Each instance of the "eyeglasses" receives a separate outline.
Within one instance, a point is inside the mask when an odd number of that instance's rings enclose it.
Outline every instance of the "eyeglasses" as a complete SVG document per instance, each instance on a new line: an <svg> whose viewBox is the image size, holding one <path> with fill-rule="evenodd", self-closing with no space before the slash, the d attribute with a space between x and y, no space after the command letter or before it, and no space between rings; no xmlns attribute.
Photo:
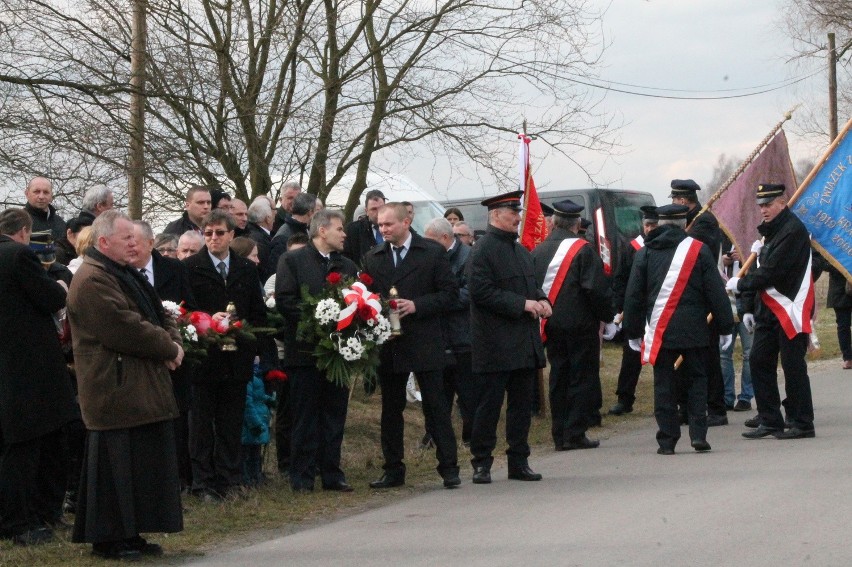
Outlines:
<svg viewBox="0 0 852 567"><path fill-rule="evenodd" d="M172 253L177 252L177 248L171 247L161 247L156 249L161 253Z"/></svg>
<svg viewBox="0 0 852 567"><path fill-rule="evenodd" d="M230 231L222 229L218 229L214 230L207 230L203 232L204 237L207 238L212 238L214 234L217 236L221 237L228 233Z"/></svg>

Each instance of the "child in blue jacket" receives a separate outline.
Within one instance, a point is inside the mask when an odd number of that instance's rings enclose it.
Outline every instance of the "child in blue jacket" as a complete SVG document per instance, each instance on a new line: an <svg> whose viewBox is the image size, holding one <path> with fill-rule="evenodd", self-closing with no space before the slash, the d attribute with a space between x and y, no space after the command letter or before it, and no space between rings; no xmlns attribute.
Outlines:
<svg viewBox="0 0 852 567"><path fill-rule="evenodd" d="M255 370L252 378L247 384L245 413L242 433L243 473L243 483L248 486L256 486L263 481L262 467L262 447L269 443L270 437L269 425L271 408L276 405L276 396L267 394L264 382L262 378L259 363L255 363Z"/></svg>

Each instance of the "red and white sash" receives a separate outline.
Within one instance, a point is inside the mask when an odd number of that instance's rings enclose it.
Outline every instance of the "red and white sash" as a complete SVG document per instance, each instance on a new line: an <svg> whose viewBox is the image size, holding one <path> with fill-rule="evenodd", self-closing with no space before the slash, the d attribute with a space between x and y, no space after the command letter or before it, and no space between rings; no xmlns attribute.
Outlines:
<svg viewBox="0 0 852 567"><path fill-rule="evenodd" d="M637 251L641 249L644 245L644 240L643 235L639 234L637 237L630 241L631 246Z"/></svg>
<svg viewBox="0 0 852 567"><path fill-rule="evenodd" d="M662 345L662 339L670 320L676 309L697 260L702 245L700 241L687 237L678 245L653 306L650 319L646 325L642 348L642 363L654 365L659 351Z"/></svg>
<svg viewBox="0 0 852 567"><path fill-rule="evenodd" d="M806 271L794 299L789 298L778 291L774 286L765 289L760 292L761 298L765 305L774 313L782 327L788 339L792 340L798 333L812 333L811 316L815 300L814 293L814 286L811 268L812 264L812 255L809 250L809 258Z"/></svg>
<svg viewBox="0 0 852 567"><path fill-rule="evenodd" d="M556 299L563 284L568 271L573 260L579 250L589 242L584 239L576 238L568 238L561 242L554 256L551 260L546 270L542 288L551 304L555 305ZM543 342L547 339L544 330L545 320L542 320L540 330Z"/></svg>

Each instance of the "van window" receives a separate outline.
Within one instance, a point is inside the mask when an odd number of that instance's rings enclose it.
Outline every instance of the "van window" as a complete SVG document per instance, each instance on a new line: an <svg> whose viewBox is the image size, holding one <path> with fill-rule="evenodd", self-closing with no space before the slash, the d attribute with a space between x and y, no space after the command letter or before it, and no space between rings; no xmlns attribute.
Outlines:
<svg viewBox="0 0 852 567"><path fill-rule="evenodd" d="M602 201L606 201L609 205L613 213L619 233L624 237L629 240L642 233L642 217L639 208L642 206L655 204L652 196L644 193L618 192L611 192L601 191L600 194Z"/></svg>
<svg viewBox="0 0 852 567"><path fill-rule="evenodd" d="M414 219L411 226L420 235L424 234L425 227L433 218L443 217L444 210L436 201L411 201L414 208Z"/></svg>

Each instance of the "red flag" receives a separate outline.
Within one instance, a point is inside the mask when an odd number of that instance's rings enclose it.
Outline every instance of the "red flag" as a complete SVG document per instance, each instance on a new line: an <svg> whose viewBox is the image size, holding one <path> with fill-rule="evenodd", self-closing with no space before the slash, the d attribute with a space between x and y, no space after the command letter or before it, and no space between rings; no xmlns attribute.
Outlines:
<svg viewBox="0 0 852 567"><path fill-rule="evenodd" d="M520 242L527 250L532 250L547 237L547 229L544 216L529 166L529 144L531 138L523 134L519 134L520 146L519 161L521 178L520 186L524 193L523 201L524 207L523 219L520 228Z"/></svg>
<svg viewBox="0 0 852 567"><path fill-rule="evenodd" d="M785 184L788 199L796 190L797 184L784 131L780 130L753 161L736 179L711 207L719 222L722 229L737 248L743 260L748 257L753 242L761 237L756 228L762 220L755 196L757 186L762 183Z"/></svg>

